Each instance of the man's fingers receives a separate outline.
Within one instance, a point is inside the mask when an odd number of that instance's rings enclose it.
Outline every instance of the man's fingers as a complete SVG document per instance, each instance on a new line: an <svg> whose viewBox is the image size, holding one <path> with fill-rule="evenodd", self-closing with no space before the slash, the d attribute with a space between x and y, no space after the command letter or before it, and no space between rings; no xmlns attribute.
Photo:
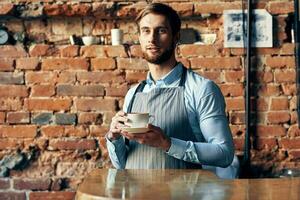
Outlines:
<svg viewBox="0 0 300 200"><path fill-rule="evenodd" d="M147 126L148 128L149 129L153 131L160 131L160 128L149 123Z"/></svg>

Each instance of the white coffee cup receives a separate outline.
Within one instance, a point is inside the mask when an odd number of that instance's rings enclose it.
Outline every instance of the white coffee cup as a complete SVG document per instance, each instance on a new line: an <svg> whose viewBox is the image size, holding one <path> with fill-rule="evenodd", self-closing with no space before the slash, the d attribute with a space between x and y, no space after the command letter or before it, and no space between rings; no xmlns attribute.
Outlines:
<svg viewBox="0 0 300 200"><path fill-rule="evenodd" d="M124 124L132 128L142 128L147 127L148 122L149 124L149 120L150 116L149 113L127 113L126 118L127 116L128 121Z"/></svg>
<svg viewBox="0 0 300 200"><path fill-rule="evenodd" d="M86 44L87 46L99 43L99 38L98 38L94 36L84 36L83 35L82 40L85 46Z"/></svg>
<svg viewBox="0 0 300 200"><path fill-rule="evenodd" d="M111 39L112 45L122 45L123 43L123 31L120 29L111 29Z"/></svg>

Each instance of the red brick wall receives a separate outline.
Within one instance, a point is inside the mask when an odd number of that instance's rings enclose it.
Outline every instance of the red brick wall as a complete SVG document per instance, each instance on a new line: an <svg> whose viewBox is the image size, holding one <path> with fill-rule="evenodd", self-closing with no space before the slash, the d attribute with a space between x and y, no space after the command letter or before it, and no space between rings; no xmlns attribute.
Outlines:
<svg viewBox="0 0 300 200"><path fill-rule="evenodd" d="M13 45L0 46L0 159L19 150L26 153L33 146L39 151L38 157L22 170L10 170L10 178L0 179L0 198L40 199L46 196L50 199L72 199L78 184L87 172L96 167L111 167L105 145L104 135L108 128L111 118L122 106L126 92L130 86L145 78L147 70L145 61L141 59L141 53L138 45L131 46L132 59L128 58L123 46L98 45L92 46L70 46L68 39L70 34L83 35L108 35L115 22L125 31L125 42L137 42L137 30L133 18L146 2L112 0L105 2L95 0L63 1L62 5L53 0L2 0L0 6L0 23L4 23L12 33L25 32L32 42L27 45ZM256 124L252 133L252 156L253 166L258 176L287 167L299 167L300 153L300 132L297 125L294 47L286 33L288 14L294 12L293 1L276 1L260 0L254 5L258 8L264 8L273 15L274 25L274 48L257 48L253 57L253 107L258 112L253 112L253 120ZM181 13L184 27L194 28L201 33L217 33L217 41L212 45L180 45L177 57L186 65L204 76L214 80L220 87L226 99L228 117L235 142L237 154L242 154L245 129L244 92L243 86L244 78L244 57L245 53L244 49L223 48L223 22L222 13L224 9L242 9L241 1L227 1L212 2L206 1L164 0ZM201 20L201 14L213 14L206 19Z"/></svg>

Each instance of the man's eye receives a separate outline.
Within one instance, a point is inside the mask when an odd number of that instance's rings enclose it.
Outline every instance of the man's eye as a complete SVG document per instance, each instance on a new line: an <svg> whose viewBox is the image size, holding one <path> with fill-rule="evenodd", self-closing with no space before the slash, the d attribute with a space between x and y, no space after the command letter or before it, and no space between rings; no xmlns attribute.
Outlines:
<svg viewBox="0 0 300 200"><path fill-rule="evenodd" d="M151 31L148 29L142 29L142 33L149 33Z"/></svg>
<svg viewBox="0 0 300 200"><path fill-rule="evenodd" d="M161 33L167 33L167 30L165 29L159 29L158 32Z"/></svg>

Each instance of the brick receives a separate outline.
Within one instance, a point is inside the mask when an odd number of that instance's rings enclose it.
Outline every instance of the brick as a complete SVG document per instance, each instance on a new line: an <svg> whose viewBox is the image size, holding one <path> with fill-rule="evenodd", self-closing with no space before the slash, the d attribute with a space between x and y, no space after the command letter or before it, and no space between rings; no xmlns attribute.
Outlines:
<svg viewBox="0 0 300 200"><path fill-rule="evenodd" d="M300 136L300 130L298 126L298 124L297 124L290 126L290 128L288 130L288 135L291 137L296 137Z"/></svg>
<svg viewBox="0 0 300 200"><path fill-rule="evenodd" d="M285 136L287 132L286 133L286 129L282 126L278 125L258 125L257 128L257 136L260 137L270 137Z"/></svg>
<svg viewBox="0 0 300 200"><path fill-rule="evenodd" d="M64 179L62 178L55 178L52 182L51 186L50 191L59 191L63 189Z"/></svg>
<svg viewBox="0 0 300 200"><path fill-rule="evenodd" d="M288 98L282 97L284 98L272 98L271 101L271 105L270 109L273 110L288 110L289 108L289 102Z"/></svg>
<svg viewBox="0 0 300 200"><path fill-rule="evenodd" d="M258 98L256 99L252 99L251 104L252 108L251 109L258 111L268 111L269 106L268 101L268 99L264 98Z"/></svg>
<svg viewBox="0 0 300 200"><path fill-rule="evenodd" d="M279 144L285 149L299 149L300 145L300 138L281 138L283 139L279 140Z"/></svg>
<svg viewBox="0 0 300 200"><path fill-rule="evenodd" d="M286 43L282 45L281 50L281 55L294 55L295 51L295 44L291 43Z"/></svg>
<svg viewBox="0 0 300 200"><path fill-rule="evenodd" d="M4 124L5 122L5 112L0 112L0 124Z"/></svg>
<svg viewBox="0 0 300 200"><path fill-rule="evenodd" d="M49 97L54 95L55 93L55 86L53 85L33 85L31 88L31 97Z"/></svg>
<svg viewBox="0 0 300 200"><path fill-rule="evenodd" d="M267 119L269 123L276 123L274 124L280 123L284 123L289 121L290 119L290 113L285 111L278 111L276 112L269 112L267 115Z"/></svg>
<svg viewBox="0 0 300 200"><path fill-rule="evenodd" d="M6 138L4 137L13 138L33 138L36 136L37 132L37 127L33 125L18 125L16 126L0 126L0 136Z"/></svg>
<svg viewBox="0 0 300 200"><path fill-rule="evenodd" d="M254 73L252 77L254 77L259 81L257 82L261 82L268 83L273 82L273 73L271 72L257 72L255 73Z"/></svg>
<svg viewBox="0 0 300 200"><path fill-rule="evenodd" d="M109 129L109 127L105 126L101 126L94 125L90 126L90 135L94 137L103 137L105 136Z"/></svg>
<svg viewBox="0 0 300 200"><path fill-rule="evenodd" d="M21 58L16 60L16 68L18 69L33 70L38 68L39 64L39 59L34 57L30 58Z"/></svg>
<svg viewBox="0 0 300 200"><path fill-rule="evenodd" d="M0 181L0 188L1 190L5 190L10 188L10 180L7 178L1 178Z"/></svg>
<svg viewBox="0 0 300 200"><path fill-rule="evenodd" d="M122 58L129 57L129 51L127 56L125 45L124 47L124 45L111 46L113 45L108 45L104 47L105 49L106 55L109 57L117 57Z"/></svg>
<svg viewBox="0 0 300 200"><path fill-rule="evenodd" d="M292 2L269 2L269 5L267 10L272 14L283 14L294 13L294 3Z"/></svg>
<svg viewBox="0 0 300 200"><path fill-rule="evenodd" d="M121 18L130 17L132 18L137 16L140 11L146 6L146 2L139 2L137 3L136 3L124 5L117 10L117 14L116 15Z"/></svg>
<svg viewBox="0 0 300 200"><path fill-rule="evenodd" d="M100 96L104 96L104 87L100 85L84 85L86 86L80 85L58 85L57 88L57 95L60 96L91 96L95 97Z"/></svg>
<svg viewBox="0 0 300 200"><path fill-rule="evenodd" d="M146 79L147 73L148 72L132 72L126 71L126 81L130 83L135 83Z"/></svg>
<svg viewBox="0 0 300 200"><path fill-rule="evenodd" d="M48 179L42 178L35 179L31 179L25 178L27 179L21 178L23 179L16 178L18 179L13 179L13 185L14 189L21 190L48 190L50 188L51 180L52 179L46 178Z"/></svg>
<svg viewBox="0 0 300 200"><path fill-rule="evenodd" d="M0 97L27 97L29 94L28 90L26 86L12 85L0 85Z"/></svg>
<svg viewBox="0 0 300 200"><path fill-rule="evenodd" d="M215 56L218 54L218 50L215 46L211 45L197 45L189 44L191 45L186 44L188 45L180 45L179 49L180 51L180 55L184 57L198 57L199 55L204 56Z"/></svg>
<svg viewBox="0 0 300 200"><path fill-rule="evenodd" d="M0 181L0 189L2 190L6 190L10 188L10 183L9 179L5 178L1 178Z"/></svg>
<svg viewBox="0 0 300 200"><path fill-rule="evenodd" d="M65 191L61 191L59 192L30 192L29 195L30 200L41 200L39 199L48 200L73 200L75 197L75 192Z"/></svg>
<svg viewBox="0 0 300 200"><path fill-rule="evenodd" d="M70 46L65 46L60 49L61 55L61 57L75 57L79 55L79 46L77 45L68 45Z"/></svg>
<svg viewBox="0 0 300 200"><path fill-rule="evenodd" d="M295 63L295 58L293 56L289 56L273 57L267 56L266 59L266 65L272 68L283 68L285 67L290 68L294 68L296 66Z"/></svg>
<svg viewBox="0 0 300 200"><path fill-rule="evenodd" d="M55 72L26 72L25 77L26 83L29 84L53 84L57 82L58 74Z"/></svg>
<svg viewBox="0 0 300 200"><path fill-rule="evenodd" d="M136 70L147 70L148 68L147 62L143 59L131 58L133 59L123 58L117 58L117 63L118 69Z"/></svg>
<svg viewBox="0 0 300 200"><path fill-rule="evenodd" d="M90 46L85 46L81 47L80 52L80 56L83 57L87 58L100 57L107 57L104 46L100 45L92 45Z"/></svg>
<svg viewBox="0 0 300 200"><path fill-rule="evenodd" d="M82 111L107 111L116 110L116 101L113 99L97 99L93 98L95 99L75 99L75 106L77 110Z"/></svg>
<svg viewBox="0 0 300 200"><path fill-rule="evenodd" d="M242 5L241 2L216 2L218 3L211 2L213 3L207 2L203 2L199 3L195 3L194 6L194 15L207 14L207 13L216 14L222 14L224 10L237 9L242 9Z"/></svg>
<svg viewBox="0 0 300 200"><path fill-rule="evenodd" d="M17 45L14 46L10 45L3 45L1 46L0 47L0 58L15 58L26 57L27 55L26 51L21 46Z"/></svg>
<svg viewBox="0 0 300 200"><path fill-rule="evenodd" d="M291 83L295 82L296 78L296 73L293 69L292 71L275 71L275 82L280 83Z"/></svg>
<svg viewBox="0 0 300 200"><path fill-rule="evenodd" d="M265 84L267 85L263 85L259 88L258 93L257 95L260 96L278 96L280 94L280 90L279 85L275 84Z"/></svg>
<svg viewBox="0 0 300 200"><path fill-rule="evenodd" d="M78 72L77 75L77 79L81 84L88 83L110 83L108 84L115 83L124 83L125 81L125 79L123 73L119 71L107 71L103 72Z"/></svg>
<svg viewBox="0 0 300 200"><path fill-rule="evenodd" d="M92 8L92 12L95 17L99 17L99 18L103 17L105 18L109 16L110 18L113 14L114 10L114 6L115 6L114 2L106 2L108 3L103 2L99 3L101 2L95 2L94 4L93 2Z"/></svg>
<svg viewBox="0 0 300 200"><path fill-rule="evenodd" d="M103 123L107 125L110 125L111 123L112 118L115 116L116 112L117 111L107 111L103 113L104 117L103 115Z"/></svg>
<svg viewBox="0 0 300 200"><path fill-rule="evenodd" d="M65 126L44 126L42 127L41 128L41 134L44 136L51 138L61 137L65 136L64 127Z"/></svg>
<svg viewBox="0 0 300 200"><path fill-rule="evenodd" d="M290 101L289 105L291 106L289 106L290 110L296 110L297 108L297 96L293 96L290 100Z"/></svg>
<svg viewBox="0 0 300 200"><path fill-rule="evenodd" d="M233 137L245 135L245 126L241 125L230 125L231 132Z"/></svg>
<svg viewBox="0 0 300 200"><path fill-rule="evenodd" d="M225 74L225 80L227 83L232 82L243 82L244 80L244 72L242 71L226 71Z"/></svg>
<svg viewBox="0 0 300 200"><path fill-rule="evenodd" d="M70 137L78 137L82 138L88 136L89 134L89 129L87 127L81 126L65 126L65 130L64 132L65 136Z"/></svg>
<svg viewBox="0 0 300 200"><path fill-rule="evenodd" d="M169 6L170 6L182 17L192 16L193 14L193 3L187 3L181 2L179 3L170 3Z"/></svg>
<svg viewBox="0 0 300 200"><path fill-rule="evenodd" d="M244 149L244 140L246 140L242 137L238 137L240 138L233 138L234 146L236 151L243 151Z"/></svg>
<svg viewBox="0 0 300 200"><path fill-rule="evenodd" d="M195 72L208 79L212 80L216 83L220 83L222 82L221 79L221 72L217 71L206 71L199 70L195 71Z"/></svg>
<svg viewBox="0 0 300 200"><path fill-rule="evenodd" d="M22 72L15 73L9 72L0 72L0 84L23 84L24 82L24 73Z"/></svg>
<svg viewBox="0 0 300 200"><path fill-rule="evenodd" d="M82 112L84 113L79 113L78 119L78 123L81 124L88 124L86 125L94 124L98 124L98 125L102 124L103 120L102 118L103 118L101 113L96 113L86 112Z"/></svg>
<svg viewBox="0 0 300 200"><path fill-rule="evenodd" d="M283 92L284 95L292 96L296 95L296 84L294 83L285 83L281 84L281 85Z"/></svg>
<svg viewBox="0 0 300 200"><path fill-rule="evenodd" d="M245 109L245 100L242 98L225 98L226 104L226 108L227 108L226 110L230 111L230 110L232 111L237 110L235 111L240 111Z"/></svg>
<svg viewBox="0 0 300 200"><path fill-rule="evenodd" d="M0 4L0 15L7 15L11 14L14 8L14 4L10 3L4 3Z"/></svg>
<svg viewBox="0 0 300 200"><path fill-rule="evenodd" d="M116 64L114 59L110 58L93 58L95 59L91 59L91 66L93 70L101 70L110 69L114 69L116 68Z"/></svg>
<svg viewBox="0 0 300 200"><path fill-rule="evenodd" d="M191 67L190 61L186 58L178 57L176 59L177 61L182 63L184 67L186 67L188 69L192 68Z"/></svg>
<svg viewBox="0 0 300 200"><path fill-rule="evenodd" d="M42 61L42 69L45 70L86 70L89 68L89 64L86 59L82 58L47 58Z"/></svg>
<svg viewBox="0 0 300 200"><path fill-rule="evenodd" d="M89 150L96 149L96 145L95 140L91 139L73 139L65 140L57 139L54 139L50 140L48 148L50 150Z"/></svg>
<svg viewBox="0 0 300 200"><path fill-rule="evenodd" d="M241 68L241 61L239 57L215 57L211 58L191 58L190 60L192 69L202 68L211 69L237 69Z"/></svg>
<svg viewBox="0 0 300 200"><path fill-rule="evenodd" d="M67 16L84 16L88 15L91 11L91 5L89 4L46 4L44 7L44 13L49 16L56 16L60 15Z"/></svg>
<svg viewBox="0 0 300 200"><path fill-rule="evenodd" d="M300 159L300 150L290 150L288 153L291 158L292 162L294 159L295 161Z"/></svg>
<svg viewBox="0 0 300 200"><path fill-rule="evenodd" d="M7 123L14 124L25 124L30 122L30 117L28 112L11 112L7 113Z"/></svg>
<svg viewBox="0 0 300 200"><path fill-rule="evenodd" d="M47 45L41 44L38 44L30 46L29 53L31 57L36 57L53 56L59 56L60 54L59 49L54 46Z"/></svg>
<svg viewBox="0 0 300 200"><path fill-rule="evenodd" d="M106 96L117 97L125 97L126 94L129 88L127 87L129 86L124 85L126 86L122 85L124 86L120 86L116 87L118 86L113 87L109 87L105 89L106 93Z"/></svg>
<svg viewBox="0 0 300 200"><path fill-rule="evenodd" d="M34 113L36 114L32 114L31 121L32 124L36 124L41 125L49 124L53 122L53 114L51 113Z"/></svg>
<svg viewBox="0 0 300 200"><path fill-rule="evenodd" d="M290 123L293 124L297 123L298 121L298 116L297 111L292 111L291 114L291 118Z"/></svg>
<svg viewBox="0 0 300 200"><path fill-rule="evenodd" d="M0 139L0 150L9 150L22 148L23 144L23 141L14 139Z"/></svg>
<svg viewBox="0 0 300 200"><path fill-rule="evenodd" d="M19 99L5 98L1 98L0 96L0 111L11 111L20 110L22 107L22 101ZM1 91L0 93L1 95Z"/></svg>
<svg viewBox="0 0 300 200"><path fill-rule="evenodd" d="M228 96L236 97L239 96L244 96L244 89L242 84L222 84L221 83L220 88L222 92L225 97Z"/></svg>
<svg viewBox="0 0 300 200"><path fill-rule="evenodd" d="M38 110L57 111L65 110L69 110L71 106L71 100L69 99L38 99L32 98L30 99L25 99L25 100L24 104L27 109L27 110L31 111Z"/></svg>
<svg viewBox="0 0 300 200"><path fill-rule="evenodd" d="M243 112L234 112L230 114L230 120L229 120L231 124L236 124L234 125L239 124L244 124L245 122L245 113Z"/></svg>
<svg viewBox="0 0 300 200"><path fill-rule="evenodd" d="M0 199L7 200L26 200L26 193L24 192L6 191L8 192L5 191L1 191L3 192L0 192Z"/></svg>
<svg viewBox="0 0 300 200"><path fill-rule="evenodd" d="M14 59L6 58L0 58L0 71L13 71L14 69Z"/></svg>
<svg viewBox="0 0 300 200"><path fill-rule="evenodd" d="M83 29L82 23L82 19L78 17L66 18L66 17L64 18L51 18L52 30L53 34L62 35L82 35Z"/></svg>
<svg viewBox="0 0 300 200"><path fill-rule="evenodd" d="M77 118L76 114L66 113L56 113L55 116L55 124L62 125L69 125L76 124L76 120Z"/></svg>
<svg viewBox="0 0 300 200"><path fill-rule="evenodd" d="M140 45L131 45L130 48L131 55L134 59L136 57L140 58L143 58L143 55Z"/></svg>
<svg viewBox="0 0 300 200"><path fill-rule="evenodd" d="M63 71L59 73L58 76L57 83L65 83L74 84L76 81L76 72L72 71Z"/></svg>
<svg viewBox="0 0 300 200"><path fill-rule="evenodd" d="M260 150L261 150L265 148L266 149L273 149L277 147L277 142L275 138L258 138L260 137L256 138L253 145L255 149Z"/></svg>

